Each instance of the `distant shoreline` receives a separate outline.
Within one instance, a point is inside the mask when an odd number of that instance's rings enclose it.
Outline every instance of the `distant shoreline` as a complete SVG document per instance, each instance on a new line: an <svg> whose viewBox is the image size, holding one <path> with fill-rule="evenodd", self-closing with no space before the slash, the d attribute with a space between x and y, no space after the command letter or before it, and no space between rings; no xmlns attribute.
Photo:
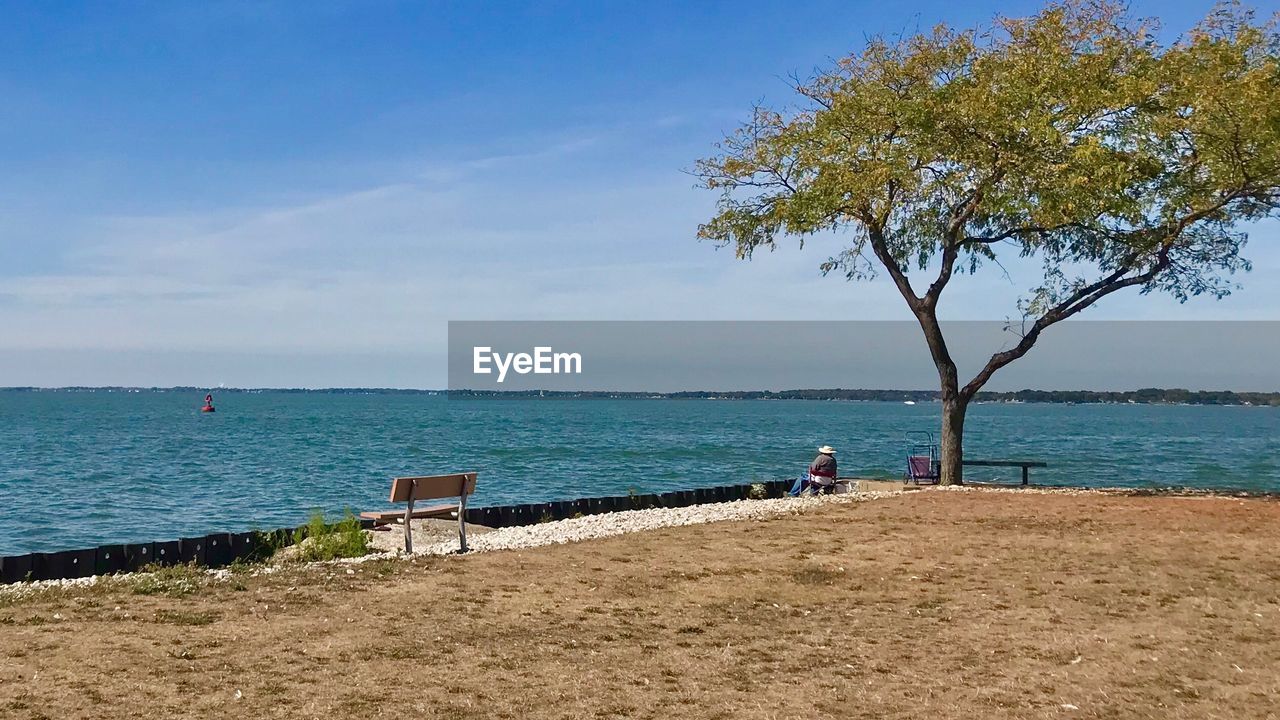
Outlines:
<svg viewBox="0 0 1280 720"><path fill-rule="evenodd" d="M212 388L216 393L265 393L349 395L407 395L452 396L464 398L551 399L695 399L718 400L806 400L863 402L940 402L938 390L860 389L805 389L774 391L682 391L678 392L530 390L516 391L376 388ZM1226 390L1197 391L1175 388L1146 388L1132 391L1051 390L987 391L977 393L973 401L991 403L1195 405L1280 407L1280 392L1241 392ZM31 387L0 387L0 393L204 393L211 388L188 386L163 387L91 386L68 386L53 388Z"/></svg>

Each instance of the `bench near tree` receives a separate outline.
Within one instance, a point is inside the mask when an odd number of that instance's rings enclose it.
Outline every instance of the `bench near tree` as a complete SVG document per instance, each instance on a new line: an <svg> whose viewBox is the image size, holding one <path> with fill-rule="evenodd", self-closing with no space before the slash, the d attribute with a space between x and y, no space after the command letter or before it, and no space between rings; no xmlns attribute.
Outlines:
<svg viewBox="0 0 1280 720"><path fill-rule="evenodd" d="M907 38L872 38L863 49L795 87L801 108L780 112L757 106L750 120L695 167L705 187L721 192L716 215L699 228L699 237L736 248L738 258L749 259L758 247L774 248L779 239L837 232L848 236L848 247L820 266L858 281L886 271L922 330L939 375L942 401L941 482L962 482L962 436L967 405L997 370L1027 354L1045 329L1124 289L1169 293L1183 302L1194 295L1225 296L1236 286L1230 276L1248 268L1242 224L1277 214L1280 200L1280 47L1275 20L1263 24L1239 4L1224 4L1172 44L1160 45L1155 21L1132 19L1125 6L1112 0L1071 0L1050 5L1033 18L998 18L989 26L961 31L944 25ZM974 377L962 385L937 313L943 293L955 277L999 265L1005 258L1032 258L1042 264L1042 276L1017 304L1016 342L992 355Z"/></svg>

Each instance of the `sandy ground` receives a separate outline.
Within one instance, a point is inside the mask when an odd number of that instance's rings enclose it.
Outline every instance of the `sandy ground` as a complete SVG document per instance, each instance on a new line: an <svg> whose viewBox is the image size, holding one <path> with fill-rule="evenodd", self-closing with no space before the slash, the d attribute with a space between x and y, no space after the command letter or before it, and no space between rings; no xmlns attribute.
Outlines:
<svg viewBox="0 0 1280 720"><path fill-rule="evenodd" d="M398 716L421 718L783 718L787 717L1088 718L1280 718L1280 502L1258 500L926 491L865 503L824 506L799 516L683 527L538 549L300 569L259 577L239 576L182 597L139 595L124 587L66 590L0 604L0 718L308 718Z"/></svg>
<svg viewBox="0 0 1280 720"><path fill-rule="evenodd" d="M457 544L459 533L457 521L440 519L415 519L410 522L415 548L419 549L446 542ZM370 548L381 552L398 552L404 550L404 524L389 524L376 531L369 531ZM472 539L491 532L494 529L467 523L466 530L468 537Z"/></svg>

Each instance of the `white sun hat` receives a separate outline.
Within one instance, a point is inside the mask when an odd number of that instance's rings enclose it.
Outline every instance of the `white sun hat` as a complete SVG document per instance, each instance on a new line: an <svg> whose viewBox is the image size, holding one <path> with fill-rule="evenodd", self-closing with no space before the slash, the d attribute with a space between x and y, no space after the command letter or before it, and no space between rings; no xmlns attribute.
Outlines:
<svg viewBox="0 0 1280 720"><path fill-rule="evenodd" d="M835 454L836 450L828 445L823 445L822 447L818 448L818 452L822 454Z"/></svg>

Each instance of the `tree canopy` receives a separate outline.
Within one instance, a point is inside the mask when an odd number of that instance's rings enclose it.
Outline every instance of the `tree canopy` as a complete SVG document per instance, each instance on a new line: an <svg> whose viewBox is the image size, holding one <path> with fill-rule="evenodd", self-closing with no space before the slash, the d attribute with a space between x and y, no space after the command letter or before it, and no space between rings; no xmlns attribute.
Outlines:
<svg viewBox="0 0 1280 720"><path fill-rule="evenodd" d="M1154 21L1131 21L1120 6L1104 2L1055 4L1033 18L998 18L992 28L962 31L943 26L893 43L882 38L796 88L808 105L789 115L763 108L721 145L722 154L698 163L697 172L709 187L723 190L716 216L698 230L701 237L734 245L742 258L788 234L803 236L830 230L851 230L852 245L824 266L857 279L875 273L868 249L902 286L899 268L940 260L943 270L921 299L934 300L955 269L972 271L1005 248L1044 259L1045 283L1032 289L1023 309L1036 314L1070 310L1116 284L1171 291L1180 298L1205 293L1224 295L1233 288L1226 277L1248 265L1239 255L1244 238L1233 225L1274 212L1280 199L1280 70L1274 22L1259 26L1239 5L1220 6L1190 33L1166 49L1156 44ZM1093 277L1080 274L1086 262L1101 272Z"/></svg>

